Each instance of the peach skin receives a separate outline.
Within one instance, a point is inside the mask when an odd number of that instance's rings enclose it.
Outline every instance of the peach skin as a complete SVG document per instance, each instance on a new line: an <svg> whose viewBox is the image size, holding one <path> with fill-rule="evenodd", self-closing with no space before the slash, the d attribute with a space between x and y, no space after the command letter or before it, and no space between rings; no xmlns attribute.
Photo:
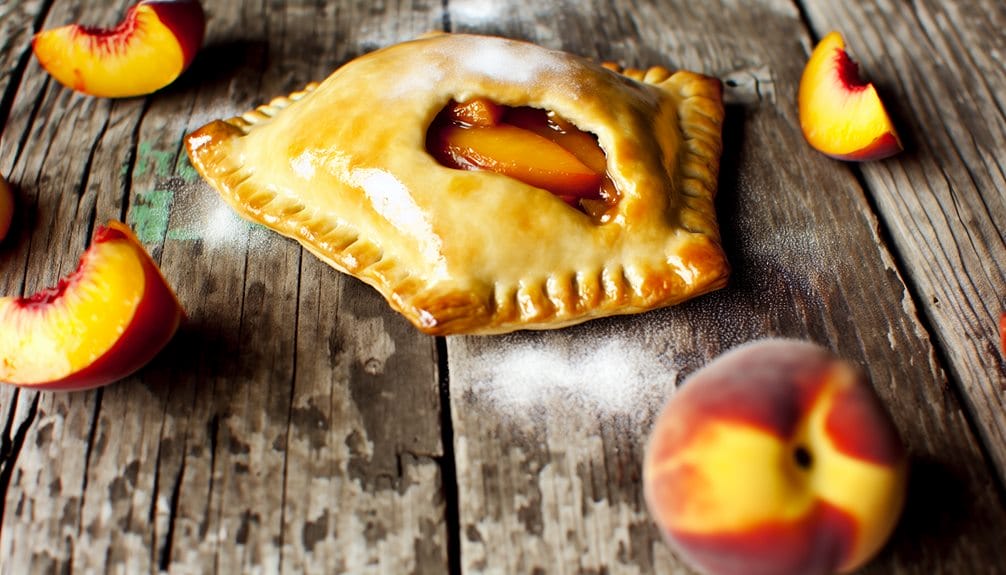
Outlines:
<svg viewBox="0 0 1006 575"><path fill-rule="evenodd" d="M900 152L903 145L873 84L865 82L860 78L858 66L847 54L843 37L837 32L831 32L817 45L804 69L799 86L798 103L801 128L808 143L815 149L836 159L860 161L883 159Z"/></svg>
<svg viewBox="0 0 1006 575"><path fill-rule="evenodd" d="M896 429L862 373L817 345L798 341L770 339L748 344L729 351L689 377L660 414L652 431L644 461L644 488L649 509L669 542L686 560L704 572L717 575L809 575L851 571L865 564L884 544L900 516L906 489L907 455Z"/></svg>
<svg viewBox="0 0 1006 575"><path fill-rule="evenodd" d="M202 44L205 28L205 16L199 0L145 0L129 8L121 22L110 30L74 24L39 32L32 40L33 50L43 68L63 85L84 93L101 97L129 97L149 94L170 84L188 67Z"/></svg>
<svg viewBox="0 0 1006 575"><path fill-rule="evenodd" d="M20 386L54 390L86 389L107 384L127 376L150 361L170 340L184 317L182 308L154 262L128 228L122 223L114 221L96 231L91 246L84 254L76 271L60 281L58 285L25 298L0 297L0 381Z"/></svg>
<svg viewBox="0 0 1006 575"><path fill-rule="evenodd" d="M9 184L0 176L0 243L4 240L9 230L13 219L14 207L14 196Z"/></svg>

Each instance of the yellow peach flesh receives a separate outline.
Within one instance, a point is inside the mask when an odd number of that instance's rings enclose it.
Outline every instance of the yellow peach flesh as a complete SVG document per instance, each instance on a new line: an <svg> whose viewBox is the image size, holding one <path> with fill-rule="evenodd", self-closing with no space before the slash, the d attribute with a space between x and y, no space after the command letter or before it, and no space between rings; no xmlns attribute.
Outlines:
<svg viewBox="0 0 1006 575"><path fill-rule="evenodd" d="M61 281L57 287L44 290L27 298L0 297L0 381L12 384L60 389L86 388L108 383L139 368L162 347L176 330L183 316L180 306L154 264L135 238L124 225L114 222L97 234L95 241L82 257L78 269Z"/></svg>
<svg viewBox="0 0 1006 575"><path fill-rule="evenodd" d="M801 128L809 144L823 153L841 159L879 159L900 151L902 147L896 131L874 86L861 83L856 76L855 65L845 52L845 44L840 34L832 32L823 39L814 50L805 68L801 79L798 98Z"/></svg>
<svg viewBox="0 0 1006 575"><path fill-rule="evenodd" d="M581 131L572 124L553 113L538 109L523 107L509 110L505 117L506 122L535 133L560 145L597 173L604 174L607 168L607 160L595 137L589 133Z"/></svg>
<svg viewBox="0 0 1006 575"><path fill-rule="evenodd" d="M469 165L509 176L531 185L551 191L560 196L598 196L601 176L585 165L572 154L557 144L527 130L506 124L491 127L467 129L451 125L439 130L440 148L436 152L442 163L456 167Z"/></svg>
<svg viewBox="0 0 1006 575"><path fill-rule="evenodd" d="M132 247L124 242L110 242L86 254L83 266L74 276L81 281L71 281L57 301L23 305L13 298L0 298L0 325L13 327L0 332L0 351L2 358L0 381L18 384L31 384L62 378L91 364L116 342L129 324L144 291L144 270Z"/></svg>
<svg viewBox="0 0 1006 575"><path fill-rule="evenodd" d="M33 48L42 66L59 82L75 90L99 97L126 97L149 94L167 85L180 75L186 65L184 50L174 32L165 25L151 6L142 4L135 7L135 13L128 15L120 27L107 31L89 29L76 24L39 32L33 40Z"/></svg>

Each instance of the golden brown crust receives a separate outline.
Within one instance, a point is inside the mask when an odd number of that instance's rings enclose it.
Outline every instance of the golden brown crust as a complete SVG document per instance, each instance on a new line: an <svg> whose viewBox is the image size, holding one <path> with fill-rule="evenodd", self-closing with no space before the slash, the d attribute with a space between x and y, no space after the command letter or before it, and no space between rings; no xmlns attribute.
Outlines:
<svg viewBox="0 0 1006 575"><path fill-rule="evenodd" d="M211 123L187 137L187 147L195 167L241 215L296 240L327 263L376 287L396 310L429 334L490 333L560 327L598 317L643 311L680 302L724 285L728 275L713 206L721 147L722 102L720 81L699 74L658 68L624 71L622 77L577 57L510 40L464 35L434 35L384 49L350 62L324 81L237 117ZM438 165L424 150L425 131L436 113L451 99L461 100L480 95L510 106L528 105L554 110L599 138L621 197L609 222L597 223L547 192L497 174L454 170Z"/></svg>

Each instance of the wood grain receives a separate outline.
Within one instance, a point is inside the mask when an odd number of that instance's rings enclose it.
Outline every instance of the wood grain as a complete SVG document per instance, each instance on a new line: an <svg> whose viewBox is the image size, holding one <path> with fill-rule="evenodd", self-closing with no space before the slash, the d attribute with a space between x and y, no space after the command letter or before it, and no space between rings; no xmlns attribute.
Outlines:
<svg viewBox="0 0 1006 575"><path fill-rule="evenodd" d="M44 1L5 3L0 7L0 37L5 39L0 53L0 141L20 140L22 133L12 133L6 127L13 103L30 58L30 38L36 28L36 23L43 19L47 6ZM0 518L9 504L17 505L16 499L8 499L6 487L10 483L14 462L18 457L28 430L34 420L37 409L37 396L10 386L0 386L0 421L4 422L0 442ZM8 238L0 243L0 280L0 294L22 294L24 276L20 273L12 273L6 270L24 270L25 258L17 254L10 246L24 237L27 228L16 221L8 233ZM9 181L12 164L8 147L4 147L5 153L0 156L0 176ZM13 186L18 207L27 203L20 186Z"/></svg>
<svg viewBox="0 0 1006 575"><path fill-rule="evenodd" d="M117 101L92 99L57 86L31 61L15 97L3 145L4 170L27 197L27 223L4 258L24 274L4 274L5 290L34 291L73 269L96 221L125 218L155 257L188 312L188 322L165 352L139 374L103 390L70 395L4 390L6 507L0 532L3 572L59 571L188 572L441 572L447 568L439 389L434 341L417 334L366 287L325 267L292 243L238 220L190 168L181 147L183 135L214 118L232 115L319 78L363 49L404 39L435 25L420 10L393 5L374 12L365 6L323 7L313 3L258 4L207 2L208 40L192 69L168 89L147 98ZM113 24L126 4L102 6L56 1L45 27L73 21Z"/></svg>
<svg viewBox="0 0 1006 575"><path fill-rule="evenodd" d="M838 28L870 79L876 82L907 144L906 152L888 161L858 166L894 245L898 248L905 274L938 341L946 363L998 469L1000 480L1006 478L1006 363L999 345L998 318L1006 308L1006 243L1002 229L1006 216L1006 104L1004 100L1006 39L1001 32L1006 24L1006 4L992 0L963 3L921 1L906 10L882 3L874 6L811 0L807 2L807 13L817 35Z"/></svg>
<svg viewBox="0 0 1006 575"><path fill-rule="evenodd" d="M678 307L636 317L607 320L554 333L521 334L504 338L449 338L448 343L458 474L463 567L474 572L676 572L685 567L664 548L643 507L638 477L643 443L655 409L652 398L667 396L676 384L719 352L748 339L776 335L813 339L864 366L892 411L916 461L907 514L892 543L868 570L886 573L983 572L995 547L982 535L1006 522L990 469L956 399L893 258L877 231L878 224L859 184L846 169L810 151L800 135L794 98L808 40L795 5L782 2L745 3L742 11L732 4L600 4L550 11L537 4L518 10L552 26L479 17L469 8L480 3L452 0L449 5L453 29L502 33L637 67L659 64L706 72L727 79L732 106L725 131L726 152L717 207L735 274L727 289ZM587 388L619 382L637 396L638 410L628 415L586 400L587 392L557 389L547 369L589 362L592 350L613 345L626 353L603 356L626 371L613 382L592 380L602 369L576 371L574 384ZM529 386L523 363L542 368L541 387L522 403L500 390ZM662 377L637 366L644 360L667 368ZM937 493L954 493L953 501L941 501ZM542 359L540 349L557 357Z"/></svg>
<svg viewBox="0 0 1006 575"><path fill-rule="evenodd" d="M75 94L52 81L29 55L32 31L72 22L113 25L131 1L32 0L0 4L0 174L15 185L20 208L10 239L0 245L0 289L4 295L34 292L73 270L97 222L125 219L153 254L188 312L188 321L167 349L139 373L102 390L64 395L0 386L0 572L651 573L690 573L661 540L642 501L640 469L647 433L659 406L690 373L733 345L768 335L816 340L866 368L911 449L913 464L908 506L892 541L865 573L998 573L1006 511L1002 497L1006 457L1001 356L991 347L1002 287L1003 142L1003 7L992 0L945 4L929 0L891 7L889 2L608 0L546 3L478 0L206 2L208 39L191 69L169 88L146 98L103 100ZM435 340L418 334L368 287L327 267L293 243L236 218L189 166L181 138L210 120L233 115L318 79L356 55L435 29L501 34L639 68L655 64L701 71L725 79L729 104L717 210L734 275L728 288L674 308L549 332ZM795 88L813 37L839 26L869 73L889 95L910 151L894 160L851 167L813 153L803 141L796 116Z"/></svg>

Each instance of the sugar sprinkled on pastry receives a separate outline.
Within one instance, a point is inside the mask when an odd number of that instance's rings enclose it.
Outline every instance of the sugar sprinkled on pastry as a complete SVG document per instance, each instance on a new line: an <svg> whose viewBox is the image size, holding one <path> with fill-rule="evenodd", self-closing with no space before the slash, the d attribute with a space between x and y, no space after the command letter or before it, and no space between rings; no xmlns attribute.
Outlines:
<svg viewBox="0 0 1006 575"><path fill-rule="evenodd" d="M721 146L722 101L719 81L699 74L658 68L620 73L575 56L516 41L485 36L438 34L384 48L347 63L322 82L234 118L212 122L189 136L186 143L195 167L239 214L296 240L328 264L373 286L419 329L429 334L490 333L563 327L598 317L639 312L674 304L723 286L729 276L713 207Z"/></svg>

